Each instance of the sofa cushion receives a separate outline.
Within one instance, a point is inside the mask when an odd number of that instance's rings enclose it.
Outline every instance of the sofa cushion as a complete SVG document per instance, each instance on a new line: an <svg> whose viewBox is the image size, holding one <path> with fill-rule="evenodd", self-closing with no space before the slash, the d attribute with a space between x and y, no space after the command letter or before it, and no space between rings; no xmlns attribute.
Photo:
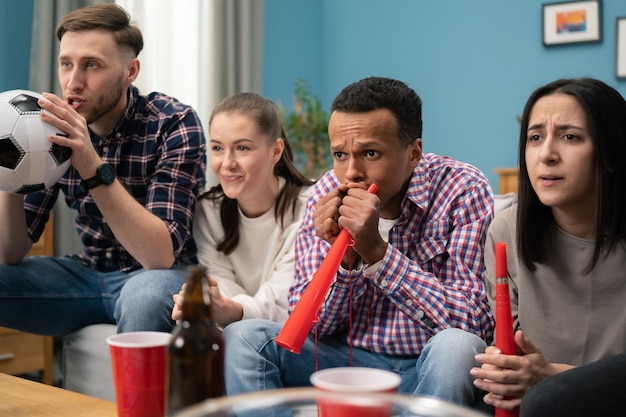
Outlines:
<svg viewBox="0 0 626 417"><path fill-rule="evenodd" d="M494 195L494 215L496 215L503 210L517 202L517 196L514 192L510 192L505 194L498 194Z"/></svg>
<svg viewBox="0 0 626 417"><path fill-rule="evenodd" d="M113 383L111 358L106 340L107 337L116 334L116 326L111 324L98 324L85 327L63 337L63 385L65 389L111 401L115 401L115 393Z"/></svg>

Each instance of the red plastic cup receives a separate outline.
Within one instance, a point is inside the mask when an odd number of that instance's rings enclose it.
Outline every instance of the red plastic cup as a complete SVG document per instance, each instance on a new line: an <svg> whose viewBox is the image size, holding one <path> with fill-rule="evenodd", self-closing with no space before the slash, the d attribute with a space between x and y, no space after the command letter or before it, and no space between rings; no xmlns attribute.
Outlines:
<svg viewBox="0 0 626 417"><path fill-rule="evenodd" d="M166 393L167 347L171 337L171 333L161 332L129 332L114 335L107 338L112 359L113 375L117 407L118 417L165 417Z"/></svg>
<svg viewBox="0 0 626 417"><path fill-rule="evenodd" d="M390 417L392 409L392 404L364 396L356 400L348 394L388 393L395 393L402 379L398 375L389 371L374 368L360 367L338 367L317 371L311 375L310 380L315 388L325 391L345 393L346 400L323 398L318 399L318 407L319 417Z"/></svg>

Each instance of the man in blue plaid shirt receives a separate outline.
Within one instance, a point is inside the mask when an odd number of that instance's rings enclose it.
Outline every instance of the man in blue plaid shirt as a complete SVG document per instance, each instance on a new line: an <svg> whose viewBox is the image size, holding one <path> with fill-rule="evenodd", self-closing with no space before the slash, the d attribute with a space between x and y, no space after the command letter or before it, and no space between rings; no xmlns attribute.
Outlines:
<svg viewBox="0 0 626 417"><path fill-rule="evenodd" d="M483 247L487 228L493 215L493 195L487 180L478 169L446 157L422 153L421 99L403 82L386 78L370 77L347 86L334 100L329 126L330 147L334 161L334 169L323 176L315 186L297 236L295 278L289 297L290 308L297 305L341 229L346 228L354 240L354 246L348 249L319 313L319 317L298 356L280 347L274 341L281 329L281 325L259 320L249 320L226 327L226 380L228 394L275 388L310 385L309 377L315 370L317 356L319 369L350 365L380 368L395 372L402 377L399 392L435 396L447 401L471 405L480 399L480 391L473 386L469 371L475 365L474 354L484 351L493 334L493 320L481 279L483 268ZM367 187L374 182L379 188L377 194L368 193Z"/></svg>
<svg viewBox="0 0 626 417"><path fill-rule="evenodd" d="M76 10L65 17L55 31L60 42L59 77L64 99L46 93L39 103L46 111L41 117L68 136L51 136L52 143L71 148L71 166L59 182L51 188L26 195L0 193L0 325L40 334L62 335L87 325L97 323L117 323L119 332L146 330L170 331L174 324L169 315L173 306L172 294L177 292L183 283L185 266L196 262L196 248L190 233L197 195L205 184L206 144L200 120L192 108L160 93L142 94L132 85L141 67L137 57L143 46L142 34L124 10L114 4L101 4ZM61 190L67 205L76 211L76 228L84 246L82 254L61 257L24 257L33 243L39 239Z"/></svg>

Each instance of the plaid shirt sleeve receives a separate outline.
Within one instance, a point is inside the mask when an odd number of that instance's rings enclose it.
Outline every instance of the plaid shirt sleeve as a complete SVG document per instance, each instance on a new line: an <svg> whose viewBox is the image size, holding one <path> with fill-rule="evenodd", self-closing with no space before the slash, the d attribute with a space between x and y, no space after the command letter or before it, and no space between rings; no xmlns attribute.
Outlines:
<svg viewBox="0 0 626 417"><path fill-rule="evenodd" d="M390 233L387 251L381 261L364 269L350 271L340 270L320 312L317 330L320 335L345 332L352 312L353 329L351 342L353 346L376 352L398 355L418 355L430 337L445 328L456 327L472 332L489 342L493 331L493 320L481 279L484 264L483 248L487 227L492 217L493 203L491 188L480 171L458 162L452 169L436 166L430 168L431 182L414 177L406 196L414 195L416 201L427 197L427 203L412 205L406 197L402 205L403 214ZM325 177L320 181L306 214L297 240L296 253L297 259L296 280L290 300L293 307L329 248L328 244L313 236L312 213L315 204L334 182Z"/></svg>
<svg viewBox="0 0 626 417"><path fill-rule="evenodd" d="M204 186L205 141L201 123L197 115L190 107L178 115L178 119L163 135L167 138L162 144L152 181L147 190L145 207L167 224L172 240L176 257L180 256L187 242L191 237L193 215L195 210L196 196Z"/></svg>

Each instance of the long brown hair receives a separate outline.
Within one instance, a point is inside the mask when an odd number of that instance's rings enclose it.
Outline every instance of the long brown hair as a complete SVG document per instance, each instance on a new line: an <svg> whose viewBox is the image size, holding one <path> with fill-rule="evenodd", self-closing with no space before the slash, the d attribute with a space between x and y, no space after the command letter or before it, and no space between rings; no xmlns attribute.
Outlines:
<svg viewBox="0 0 626 417"><path fill-rule="evenodd" d="M305 177L297 168L293 161L293 153L276 107L273 102L257 94L247 92L236 94L226 98L214 108L209 121L209 127L217 113L240 113L249 116L256 124L260 132L269 136L273 142L279 138L283 139L285 146L281 157L274 167L274 175L282 177L287 181L277 196L275 206L275 218L283 224L286 213L290 208L293 216L296 208L295 204L298 198L301 187L312 185L314 181ZM220 211L220 216L225 235L223 241L218 243L217 250L229 254L236 248L239 238L239 213L237 200L228 198L224 193L220 184L199 196L199 200L203 199L222 200Z"/></svg>

